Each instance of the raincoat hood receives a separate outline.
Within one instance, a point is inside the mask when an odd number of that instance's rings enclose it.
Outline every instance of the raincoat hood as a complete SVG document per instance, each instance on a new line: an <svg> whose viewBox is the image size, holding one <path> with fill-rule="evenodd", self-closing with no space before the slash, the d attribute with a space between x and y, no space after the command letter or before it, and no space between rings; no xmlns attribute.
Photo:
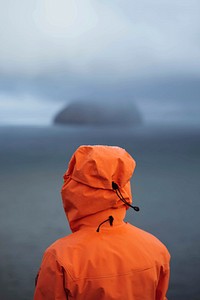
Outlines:
<svg viewBox="0 0 200 300"><path fill-rule="evenodd" d="M87 225L92 224L97 227L100 215L101 219L108 216L111 210L117 212L118 217L124 218L126 209L128 209L117 196L115 192L112 188L112 182L116 183L120 189L121 192L128 203L132 203L130 180L135 168L136 164L133 158L123 149L119 147L107 146L80 146L73 155L69 163L68 169L64 175L64 183L61 191L64 209L72 231L78 231L82 225Z"/></svg>

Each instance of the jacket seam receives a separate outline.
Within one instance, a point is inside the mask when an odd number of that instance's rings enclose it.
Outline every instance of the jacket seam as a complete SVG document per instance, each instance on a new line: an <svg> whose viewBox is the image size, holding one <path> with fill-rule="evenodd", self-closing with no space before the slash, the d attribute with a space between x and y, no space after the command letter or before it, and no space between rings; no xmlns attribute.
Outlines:
<svg viewBox="0 0 200 300"><path fill-rule="evenodd" d="M146 271L154 268L152 267L154 266L142 269L136 269L128 272L115 274L107 275L95 276L97 277L93 276L85 277L73 278L71 274L70 275L70 271L69 273L72 280L74 282L81 280L93 279L95 280L103 278L107 278L118 277L130 274L134 272L134 273L137 272L141 272Z"/></svg>
<svg viewBox="0 0 200 300"><path fill-rule="evenodd" d="M61 268L63 267L66 272L70 276L71 280L71 281L75 282L81 280L93 279L108 278L117 277L127 275L133 273L146 271L154 268L154 266L149 267L141 269L134 269L128 272L114 274L106 275L97 276L97 277L94 276L74 278L69 270L66 266L65 264L61 263L57 256L52 252L51 253L54 257L56 261L57 261Z"/></svg>

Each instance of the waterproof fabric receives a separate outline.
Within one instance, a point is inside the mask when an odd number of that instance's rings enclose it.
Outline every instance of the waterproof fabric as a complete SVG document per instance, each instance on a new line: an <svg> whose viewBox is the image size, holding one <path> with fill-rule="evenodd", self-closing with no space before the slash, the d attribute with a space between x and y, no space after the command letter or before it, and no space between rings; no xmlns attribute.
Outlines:
<svg viewBox="0 0 200 300"><path fill-rule="evenodd" d="M118 147L102 146L80 146L72 157L67 171L64 176L64 182L61 193L65 212L73 233L66 237L59 239L46 250L40 267L34 296L34 300L62 300L66 299L91 300L165 300L169 281L169 265L170 255L165 246L154 236L124 221L125 215L128 208L118 197L112 187L112 182L117 183L123 196L128 203L132 203L130 181L135 168L135 160L123 149ZM114 218L112 226L107 220L110 215ZM100 227L99 233L97 231L98 225L105 221Z"/></svg>

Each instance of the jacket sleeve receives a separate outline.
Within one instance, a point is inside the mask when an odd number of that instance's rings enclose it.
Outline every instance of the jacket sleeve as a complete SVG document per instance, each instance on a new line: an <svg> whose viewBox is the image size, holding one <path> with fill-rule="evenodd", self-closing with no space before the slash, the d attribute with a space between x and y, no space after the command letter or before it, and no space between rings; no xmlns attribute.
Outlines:
<svg viewBox="0 0 200 300"><path fill-rule="evenodd" d="M169 264L164 264L160 269L160 273L157 287L156 292L156 300L167 300L166 293L167 295L168 285L169 285L170 269Z"/></svg>
<svg viewBox="0 0 200 300"><path fill-rule="evenodd" d="M65 290L65 285L64 270L59 263L53 253L52 253L47 250L44 255L38 274L36 278L36 283L34 296L34 300L53 300L57 299L62 300L66 300L68 299L67 294L67 290Z"/></svg>

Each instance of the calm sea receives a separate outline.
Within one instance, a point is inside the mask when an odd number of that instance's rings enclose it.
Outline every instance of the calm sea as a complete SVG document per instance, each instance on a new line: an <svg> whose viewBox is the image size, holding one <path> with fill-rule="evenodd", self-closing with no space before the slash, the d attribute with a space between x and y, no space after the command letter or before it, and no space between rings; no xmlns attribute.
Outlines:
<svg viewBox="0 0 200 300"><path fill-rule="evenodd" d="M0 252L1 257L0 266L0 300L25 300L32 299L34 288L34 279L42 257L43 252L47 246L57 239L70 233L62 206L60 195L60 190L62 183L62 176L66 169L71 155L78 146L84 144L96 144L117 145L126 149L136 159L137 167L132 182L133 197L136 205L140 206L140 213L128 211L126 220L133 224L154 234L166 244L172 256L171 265L171 278L168 296L169 300L199 300L200 290L199 280L200 276L200 241L199 237L200 227L199 215L200 209L200 131L187 128L163 128L143 126L134 129L126 128L104 128L78 127L74 126L64 127L48 126L50 127L0 127L0 181L1 189L0 206L0 239L1 243Z"/></svg>

